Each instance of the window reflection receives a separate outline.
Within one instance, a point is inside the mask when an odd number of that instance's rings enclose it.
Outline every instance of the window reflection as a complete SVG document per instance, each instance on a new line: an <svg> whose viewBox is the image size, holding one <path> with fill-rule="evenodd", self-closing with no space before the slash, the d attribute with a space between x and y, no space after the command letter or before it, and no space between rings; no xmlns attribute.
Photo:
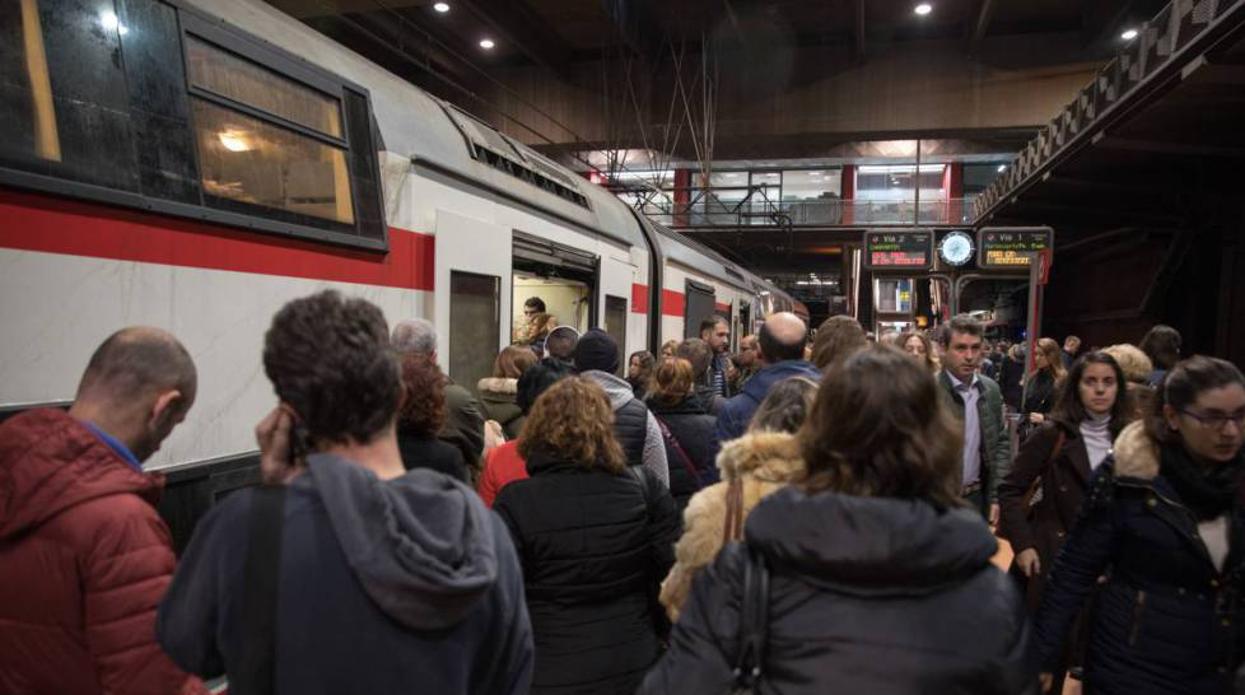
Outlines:
<svg viewBox="0 0 1245 695"><path fill-rule="evenodd" d="M238 202L278 209L352 225L354 216L344 150L196 98L193 107L204 193Z"/></svg>
<svg viewBox="0 0 1245 695"><path fill-rule="evenodd" d="M187 40L188 72L191 84L334 137L343 138L340 110L338 100L275 74L249 61L188 36Z"/></svg>

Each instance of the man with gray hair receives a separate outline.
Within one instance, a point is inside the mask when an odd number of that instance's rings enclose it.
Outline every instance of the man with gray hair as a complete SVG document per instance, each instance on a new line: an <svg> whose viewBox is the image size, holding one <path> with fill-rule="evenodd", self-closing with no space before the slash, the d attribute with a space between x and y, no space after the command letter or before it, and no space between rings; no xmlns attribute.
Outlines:
<svg viewBox="0 0 1245 695"><path fill-rule="evenodd" d="M485 441L484 425L485 420L478 401L467 389L453 382L448 376L445 392L446 408L446 421L438 435L439 439L453 445L461 451L474 480L478 478ZM399 321L393 330L391 341L394 348L403 354L422 355L433 364L437 364L437 334L435 326L429 320L419 318Z"/></svg>

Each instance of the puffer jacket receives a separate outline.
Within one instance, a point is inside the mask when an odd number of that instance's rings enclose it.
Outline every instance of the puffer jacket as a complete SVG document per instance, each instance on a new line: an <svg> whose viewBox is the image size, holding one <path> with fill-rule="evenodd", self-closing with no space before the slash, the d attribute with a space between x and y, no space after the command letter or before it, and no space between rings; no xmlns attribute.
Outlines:
<svg viewBox="0 0 1245 695"><path fill-rule="evenodd" d="M146 694L207 692L200 681L177 668L155 641L156 608L171 580L176 562L169 532L153 506L164 488L163 475L139 473L84 425L61 410L36 410L14 417L0 427L0 693Z"/></svg>
<svg viewBox="0 0 1245 695"><path fill-rule="evenodd" d="M684 532L675 547L675 564L663 583L660 598L671 620L675 622L691 590L693 579L702 569L711 563L722 547L727 504L727 491L731 480L739 479L742 483L742 505L745 516L765 497L782 488L804 470L797 439L789 433L761 431L751 433L727 443L716 459L722 481L700 491L692 497L684 513Z"/></svg>
<svg viewBox="0 0 1245 695"><path fill-rule="evenodd" d="M641 465L652 473L664 486L669 487L669 470L663 438L655 418L642 401L636 399L630 384L623 379L607 372L589 369L581 374L603 388L608 398L615 416L615 432L628 457L628 465ZM639 461L635 460L638 451Z"/></svg>
<svg viewBox="0 0 1245 695"><path fill-rule="evenodd" d="M697 396L690 394L677 403L667 404L654 400L648 402L649 409L669 434L669 440L663 435L670 474L670 491L681 514L694 493L703 486L716 481L718 477L713 458L712 437L715 420L714 416L707 413Z"/></svg>
<svg viewBox="0 0 1245 695"><path fill-rule="evenodd" d="M1220 695L1231 692L1232 676L1242 659L1242 628L1245 624L1241 593L1245 564L1239 540L1244 532L1240 502L1231 516L1231 548L1222 572L1215 567L1198 532L1197 521L1160 471L1161 451L1146 433L1142 422L1127 426L1116 440L1113 456L1100 465L1090 480L1078 520L1050 574L1035 624L1036 645L1046 670L1058 665L1061 649L1078 612L1097 590L1084 668L1086 691L1105 695ZM1104 586L1097 583L1104 572L1109 578Z"/></svg>
<svg viewBox="0 0 1245 695"><path fill-rule="evenodd" d="M480 379L477 385L480 403L485 418L500 423L507 439L517 439L525 417L516 402L518 378L498 378L490 377Z"/></svg>
<svg viewBox="0 0 1245 695"><path fill-rule="evenodd" d="M509 483L499 494L493 507L510 531L521 560L536 649L532 693L578 693L630 695L659 654L660 607L655 603L658 584L673 562L672 546L677 534L677 517L670 493L643 468L633 467L620 474L584 468L536 451L527 462L530 478Z"/></svg>
<svg viewBox="0 0 1245 695"><path fill-rule="evenodd" d="M769 620L758 693L792 695L850 694L1037 695L1037 676L1029 661L1029 630L1022 600L1011 579L989 562L998 544L974 510L939 511L925 501L858 497L829 492L809 494L791 485L765 498L751 513L745 528L746 544L728 544L697 580L671 637L669 649L638 690L639 695L685 695L729 692L739 653L740 609L749 547L764 558L770 570Z"/></svg>

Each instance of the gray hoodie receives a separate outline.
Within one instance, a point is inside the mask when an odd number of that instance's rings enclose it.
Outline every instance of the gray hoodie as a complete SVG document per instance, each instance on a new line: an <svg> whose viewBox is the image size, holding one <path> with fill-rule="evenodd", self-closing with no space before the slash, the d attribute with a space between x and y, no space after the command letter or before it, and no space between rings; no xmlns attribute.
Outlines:
<svg viewBox="0 0 1245 695"><path fill-rule="evenodd" d="M458 695L525 694L533 665L532 633L524 599L522 570L507 529L470 488L440 473L420 468L385 482L363 467L330 454L309 456L307 471L287 487L280 552L276 623L278 693L423 692ZM159 611L157 631L161 645L183 670L213 678L237 669L249 647L242 609L247 588L245 563L250 534L251 490L242 490L215 506L200 522Z"/></svg>
<svg viewBox="0 0 1245 695"><path fill-rule="evenodd" d="M669 471L665 447L660 429L653 414L650 411L647 415L647 432L643 452L643 467L652 471L663 484L669 487ZM596 370L587 370L580 375L592 380L605 390L613 410L617 410L635 397L632 386L625 380L607 372Z"/></svg>

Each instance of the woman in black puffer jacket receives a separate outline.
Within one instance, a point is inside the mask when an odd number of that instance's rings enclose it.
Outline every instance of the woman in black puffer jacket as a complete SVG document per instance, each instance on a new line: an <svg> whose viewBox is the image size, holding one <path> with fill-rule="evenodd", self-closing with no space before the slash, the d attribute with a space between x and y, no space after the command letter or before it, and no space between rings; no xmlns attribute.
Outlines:
<svg viewBox="0 0 1245 695"><path fill-rule="evenodd" d="M532 694L630 695L658 655L660 635L665 629L664 613L656 601L659 584L673 563L673 545L678 535L678 517L668 490L647 468L626 466L621 448L613 434L611 408L604 391L589 379L569 376L550 387L533 405L518 446L531 477L505 485L493 505L509 529L521 560L536 652Z"/></svg>
<svg viewBox="0 0 1245 695"><path fill-rule="evenodd" d="M695 382L691 362L681 358L667 358L653 372L652 389L647 404L662 430L670 476L670 491L681 516L691 496L701 488L716 481L718 477L714 464L713 435L715 417L707 413L701 400L694 392Z"/></svg>
<svg viewBox="0 0 1245 695"><path fill-rule="evenodd" d="M978 513L963 507L958 494L961 442L959 428L940 398L937 384L924 367L895 349L876 348L857 353L829 370L799 438L807 476L764 499L746 519L745 544L729 544L695 582L672 635L670 650L641 686L641 695L729 693L740 652L739 627L749 549L765 560L770 572L767 636L757 692L796 695L830 693L1023 694L1037 692L1037 676L1027 665L1029 633L1021 597L1010 579L989 562L998 545Z"/></svg>
<svg viewBox="0 0 1245 695"><path fill-rule="evenodd" d="M1245 473L1245 378L1231 362L1198 356L1177 364L1168 374L1149 418L1126 427L1115 442L1114 454L1094 472L1078 520L1052 570L1035 623L1036 644L1046 670L1055 667L1076 614L1098 586L1085 662L1085 692L1110 695L1226 695L1232 692L1232 676L1244 657L1241 628L1245 623L1242 591L1245 574L1245 511L1241 497Z"/></svg>

